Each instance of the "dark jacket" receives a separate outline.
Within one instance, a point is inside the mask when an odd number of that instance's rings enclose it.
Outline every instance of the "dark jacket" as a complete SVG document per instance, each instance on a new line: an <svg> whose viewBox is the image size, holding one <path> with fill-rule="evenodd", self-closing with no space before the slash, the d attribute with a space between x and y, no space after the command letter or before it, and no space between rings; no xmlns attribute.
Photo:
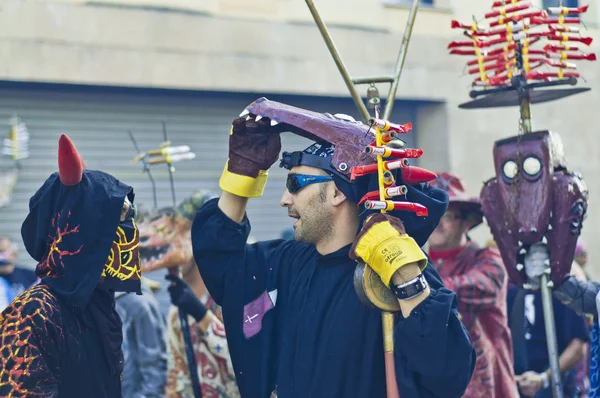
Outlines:
<svg viewBox="0 0 600 398"><path fill-rule="evenodd" d="M355 262L348 257L350 245L325 256L319 254L314 246L291 241L277 240L245 245L251 228L247 219L238 225L218 209L217 200L212 200L199 210L192 228L192 239L195 259L211 295L222 308L232 360L242 398L266 398L277 387L279 396L285 398L349 397L370 398L385 397L385 381L381 313L360 303L353 286ZM468 384L474 367L475 355L470 339L456 312L456 295L444 287L434 267L428 264L425 273L432 289L429 297L405 320L400 314L394 330L396 375L402 398L460 397Z"/></svg>

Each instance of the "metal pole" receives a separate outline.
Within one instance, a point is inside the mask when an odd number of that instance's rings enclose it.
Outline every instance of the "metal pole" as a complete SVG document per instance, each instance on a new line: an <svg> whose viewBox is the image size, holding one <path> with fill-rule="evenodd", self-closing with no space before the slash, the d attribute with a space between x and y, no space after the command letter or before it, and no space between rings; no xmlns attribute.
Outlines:
<svg viewBox="0 0 600 398"><path fill-rule="evenodd" d="M157 199L156 184L151 172L149 165L145 157L141 157L143 158L141 160L144 166L144 172L147 172L149 178L151 182L153 194L153 199L154 207L156 210L157 206ZM128 131L129 135L138 154L142 153L131 131L129 129Z"/></svg>
<svg viewBox="0 0 600 398"><path fill-rule="evenodd" d="M524 89L522 94L520 92L520 116L522 124L523 132L525 134L532 132L531 120L530 107L530 102L528 89Z"/></svg>
<svg viewBox="0 0 600 398"><path fill-rule="evenodd" d="M531 121L530 102L529 89L525 75L525 67L523 59L522 47L519 41L516 48L516 67L523 72L518 76L514 77L511 82L516 88L519 100L520 116L522 131L525 134L532 132Z"/></svg>
<svg viewBox="0 0 600 398"><path fill-rule="evenodd" d="M192 387L194 398L203 398L199 375L196 361L194 351L187 315L181 308L178 308L178 312L184 343ZM179 266L174 268L169 268L167 273L180 277Z"/></svg>
<svg viewBox="0 0 600 398"><path fill-rule="evenodd" d="M169 161L167 164L169 176L171 190L172 196L173 206L176 207L177 205L176 200L176 196L174 183L173 170L174 170L172 165ZM168 137L166 127L166 123L163 121L162 123L164 139L166 143L168 141Z"/></svg>
<svg viewBox="0 0 600 398"><path fill-rule="evenodd" d="M403 37L396 64L396 68L394 78L389 91L383 114L383 120L389 120L392 111L400 77L406 57L408 46L411 36L420 0L413 0Z"/></svg>
<svg viewBox="0 0 600 398"><path fill-rule="evenodd" d="M559 361L559 355L557 345L557 340L555 326L555 321L553 309L551 288L548 285L548 274L543 274L540 279L540 285L542 300L545 327L550 368L552 373L551 376L553 396L555 398L563 398L563 389Z"/></svg>
<svg viewBox="0 0 600 398"><path fill-rule="evenodd" d="M549 362L549 367L551 370L551 382L553 398L563 398L563 389L559 361L556 332L551 289L552 283L549 279L550 272L549 263L549 252L546 244L542 243L531 245L524 260L526 272L533 285L538 285L538 281L541 292L544 321ZM541 266L544 271L541 275L537 274ZM535 271L530 274L529 271Z"/></svg>
<svg viewBox="0 0 600 398"><path fill-rule="evenodd" d="M180 309L178 309L179 317L184 340L185 347L192 386L193 392L195 398L202 398L203 396L199 378L197 365L193 349L193 343L191 338L190 329L186 313Z"/></svg>
<svg viewBox="0 0 600 398"><path fill-rule="evenodd" d="M312 15L335 62L351 95L365 122L368 122L370 116L364 103L353 84L352 80L345 67L343 62L331 37L326 26L320 16L312 0L305 0Z"/></svg>

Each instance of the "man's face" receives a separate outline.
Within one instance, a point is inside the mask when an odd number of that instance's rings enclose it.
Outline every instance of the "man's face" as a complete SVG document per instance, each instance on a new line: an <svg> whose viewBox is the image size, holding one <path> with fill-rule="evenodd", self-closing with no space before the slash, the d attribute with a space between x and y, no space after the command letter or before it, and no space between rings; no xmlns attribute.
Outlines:
<svg viewBox="0 0 600 398"><path fill-rule="evenodd" d="M461 217L461 213L457 208L450 206L440 221L440 223L431 235L428 242L431 248L435 250L449 250L459 247L463 235L467 232L470 225L469 221Z"/></svg>
<svg viewBox="0 0 600 398"><path fill-rule="evenodd" d="M333 193L334 185L333 181L328 181L307 185L292 194L286 189L280 201L281 206L288 208L288 215L298 220L293 224L294 232L294 239L300 242L316 244L329 236L333 227L333 223L330 205L328 199ZM290 169L290 174L294 174L314 176L326 176L327 174L321 170L313 167L305 166L297 166Z"/></svg>

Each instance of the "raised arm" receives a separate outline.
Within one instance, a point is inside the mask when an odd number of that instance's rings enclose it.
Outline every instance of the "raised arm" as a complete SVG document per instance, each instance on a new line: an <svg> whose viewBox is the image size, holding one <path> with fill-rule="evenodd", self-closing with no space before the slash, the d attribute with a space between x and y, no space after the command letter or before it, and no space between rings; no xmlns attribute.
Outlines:
<svg viewBox="0 0 600 398"><path fill-rule="evenodd" d="M413 238L407 235L401 221L394 217L382 214L375 214L366 221L351 250L351 256L363 259L381 278L385 285L401 285L410 281L424 273L428 286L424 291L409 298L400 300L401 316L394 332L394 350L398 387L401 395L416 396L423 398L460 397L464 392L470 380L474 368L476 356L468 333L458 318L456 295L451 291L445 288L439 276Z"/></svg>
<svg viewBox="0 0 600 398"><path fill-rule="evenodd" d="M277 160L281 147L280 134L271 131L269 118L264 118L257 122L251 118L238 118L233 121L229 139L229 158L220 180L220 186L223 192L219 201L219 207L229 218L238 223L242 222L245 212L248 198L262 196L263 191L268 177L268 170Z"/></svg>

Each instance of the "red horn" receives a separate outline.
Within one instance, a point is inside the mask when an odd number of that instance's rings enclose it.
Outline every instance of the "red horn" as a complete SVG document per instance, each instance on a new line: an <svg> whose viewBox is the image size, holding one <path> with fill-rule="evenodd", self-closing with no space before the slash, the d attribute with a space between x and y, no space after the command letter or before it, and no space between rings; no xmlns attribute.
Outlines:
<svg viewBox="0 0 600 398"><path fill-rule="evenodd" d="M73 186L78 184L82 178L83 170L85 166L76 148L68 136L64 134L62 134L59 139L58 152L58 161L60 181L67 186Z"/></svg>

